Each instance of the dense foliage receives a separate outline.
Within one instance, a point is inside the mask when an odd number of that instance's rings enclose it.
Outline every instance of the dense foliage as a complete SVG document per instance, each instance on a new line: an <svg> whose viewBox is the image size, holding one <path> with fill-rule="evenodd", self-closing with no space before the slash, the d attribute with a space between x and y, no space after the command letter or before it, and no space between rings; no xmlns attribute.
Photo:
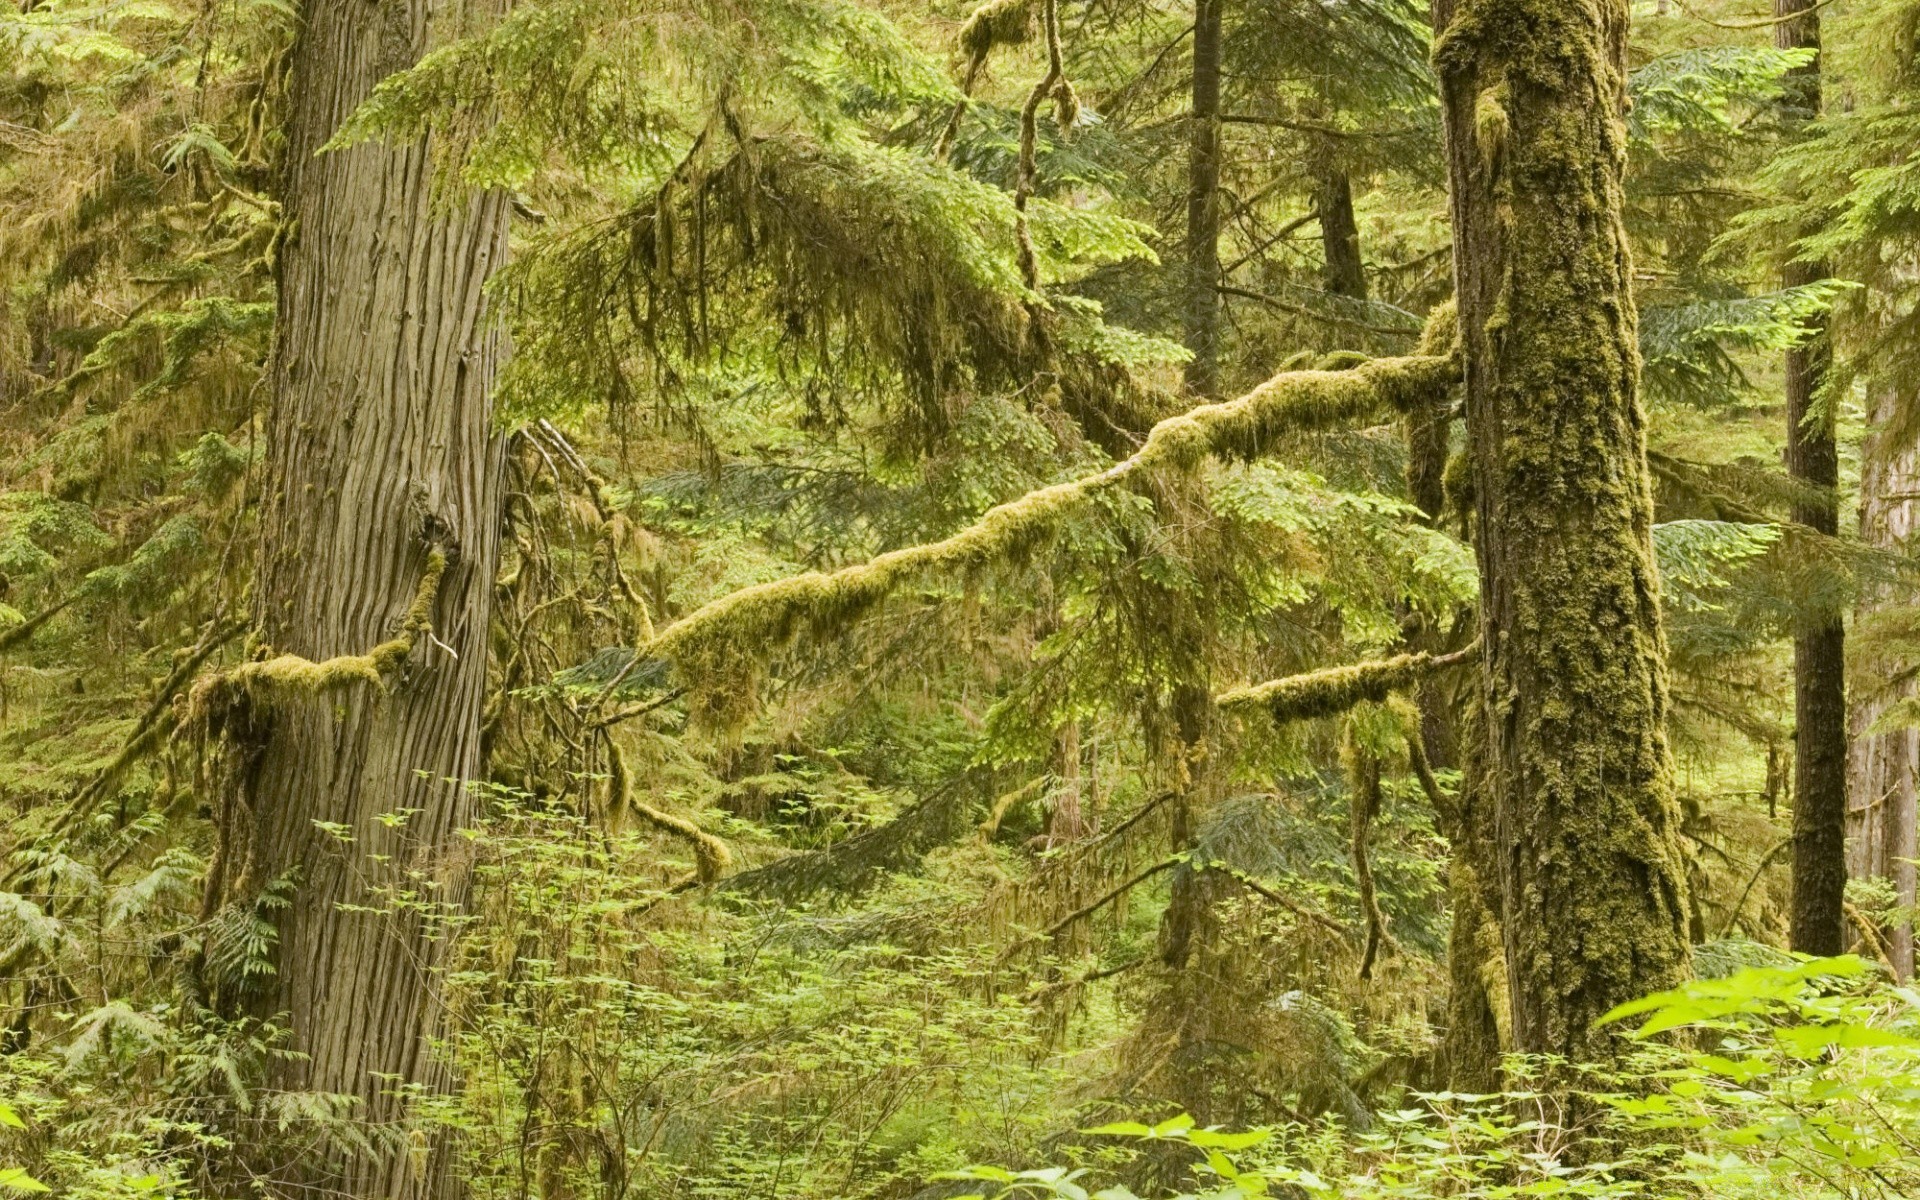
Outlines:
<svg viewBox="0 0 1920 1200"><path fill-rule="evenodd" d="M315 823L323 850L267 879L244 850L267 726L295 711L379 714L449 655L458 548L376 547L399 602L343 568L338 610L383 614L385 641L300 655L261 634L278 527L303 510L275 492L277 395L306 352L281 317L303 29L339 0L18 0L0 12L0 916L0 1189L90 1197L304 1195L348 1158L396 1162L490 1198L903 1197L1901 1196L1915 1193L1920 1000L1911 990L1920 627L1908 539L1920 493L1915 139L1920 2L1829 0L1810 44L1759 0L1569 0L1566 11L1628 13L1617 220L1632 312L1608 311L1638 382L1624 421L1653 517L1628 521L1658 572L1657 742L1691 972L1601 1027L1610 1062L1556 1062L1512 1016L1514 897L1500 897L1496 716L1483 497L1455 299L1459 172L1507 170L1546 65L1519 63L1476 101L1471 162L1441 98L1455 70L1414 0L537 0L453 5L383 39L420 38L319 154L395 162L424 138L432 166L365 204L511 202L511 252L485 285L487 318L509 351L492 382L500 569L483 583L482 777L446 781L472 804L448 846L415 852L421 808ZM434 1021L378 1037L429 1040L442 1075L368 1078L357 1095L284 1084L314 1045L273 999L295 976L279 944L313 878L335 869L353 890L326 915L419 936ZM1795 903L1796 646L1814 614L1845 615L1852 861L1840 955L1788 953ZM1838 487L1788 471L1787 373L1798 354L1822 364L1810 419L1836 434ZM350 306L360 269L442 278L423 250L386 246L328 293ZM397 476L376 489L434 534L431 487ZM1625 857L1559 865L1661 886ZM1572 959L1603 930L1532 930ZM1535 0L1459 0L1440 11L1518 13ZM367 1094L398 1095L403 1118L374 1118ZM1210 71L1217 119L1191 116ZM1563 526L1600 524L1569 496ZM1799 110L1816 69L1825 108Z"/></svg>

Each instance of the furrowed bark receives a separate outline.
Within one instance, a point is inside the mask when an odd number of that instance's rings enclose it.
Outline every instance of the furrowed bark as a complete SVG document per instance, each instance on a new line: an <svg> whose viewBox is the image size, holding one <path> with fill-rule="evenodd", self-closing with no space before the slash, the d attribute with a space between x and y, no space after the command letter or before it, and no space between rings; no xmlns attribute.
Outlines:
<svg viewBox="0 0 1920 1200"><path fill-rule="evenodd" d="M1795 705L1792 888L1789 944L1796 950L1815 955L1838 955L1845 947L1846 830L1848 753L1844 620L1839 610L1824 609L1803 613L1796 622L1793 648ZM1837 505L1838 459L1832 406L1819 398L1831 354L1823 318L1819 334L1786 354L1786 464L1789 476L1807 485L1808 497L1793 503L1791 517L1796 522L1830 537L1838 533ZM1787 73L1785 102L1792 120L1803 122L1818 117L1822 101L1819 0L1774 0L1775 27L1775 44L1782 49L1811 49L1817 57ZM1816 282L1829 274L1824 264L1792 263L1783 272L1783 286L1790 288Z"/></svg>
<svg viewBox="0 0 1920 1200"><path fill-rule="evenodd" d="M438 1090L449 1082L429 1046L437 1021L433 974L442 950L432 911L460 905L467 881L461 832L473 814L467 782L478 778L491 590L497 566L503 458L490 426L489 391L501 345L487 318L482 286L507 253L508 199L499 193L435 202L425 142L316 153L381 79L414 63L427 50L430 3L400 0L375 8L333 0L311 0L293 53L285 207L292 232L280 264L278 324L254 621L262 645L319 664L390 645L438 560L445 566L426 602L429 633L407 645L380 687L365 681L324 688L280 687L253 703L245 689L221 717L227 777L220 823L225 859L210 888L210 906L257 904L263 890L291 883L269 986L234 998L254 1012L283 1015L296 1056L269 1058L269 1087L356 1096L355 1120L393 1130L408 1118L398 1087ZM288 1169L287 1186L386 1200L442 1195L454 1186L443 1149L415 1130L397 1147L367 1156L336 1146ZM421 903L382 913L378 910L405 893ZM346 839L322 831L319 821L345 828Z"/></svg>
<svg viewBox="0 0 1920 1200"><path fill-rule="evenodd" d="M1615 1005L1674 984L1688 972L1686 877L1665 727L1668 703L1664 643L1650 533L1652 516L1629 256L1622 222L1627 0L1435 0L1434 13L1446 139L1480 572L1487 795L1492 811L1515 1048L1601 1063L1616 1053L1615 1034L1592 1024Z"/></svg>

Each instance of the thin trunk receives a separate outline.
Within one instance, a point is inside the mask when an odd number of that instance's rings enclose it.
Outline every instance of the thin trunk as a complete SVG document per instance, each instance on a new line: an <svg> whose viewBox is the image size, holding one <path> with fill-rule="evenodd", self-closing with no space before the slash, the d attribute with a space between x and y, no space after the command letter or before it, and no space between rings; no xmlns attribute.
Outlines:
<svg viewBox="0 0 1920 1200"><path fill-rule="evenodd" d="M1329 169L1318 180L1316 188L1316 208L1322 235L1325 263L1324 288L1332 294L1365 300L1368 291L1350 179L1344 172Z"/></svg>
<svg viewBox="0 0 1920 1200"><path fill-rule="evenodd" d="M1194 851L1198 821L1210 800L1209 767L1214 712L1210 690L1202 683L1185 683L1173 690L1172 707L1178 741L1179 762L1172 764L1176 791L1171 810L1170 848L1175 854ZM1195 869L1190 863L1175 870L1159 933L1159 953L1165 966L1183 969L1196 948L1204 949L1208 943L1209 912L1217 890L1218 873Z"/></svg>
<svg viewBox="0 0 1920 1200"><path fill-rule="evenodd" d="M1193 356L1185 371L1187 387L1204 398L1219 394L1218 346L1220 318L1220 203L1220 97L1223 0L1196 0L1192 78L1187 247L1188 266L1186 343Z"/></svg>
<svg viewBox="0 0 1920 1200"><path fill-rule="evenodd" d="M1866 680L1853 711L1855 738L1850 761L1849 864L1855 877L1889 880L1900 908L1911 914L1916 902L1916 858L1920 858L1920 839L1916 839L1916 783L1920 778L1920 730L1904 728L1882 733L1867 732L1892 704L1920 693L1912 682L1887 691ZM1863 459L1860 506L1860 534L1866 545L1891 553L1909 553L1920 530L1920 444L1896 451L1880 443L1876 432L1872 432ZM1877 378L1869 382L1867 424L1869 431L1887 430L1902 407L1913 400L1910 383L1904 393L1895 381ZM1914 929L1910 918L1887 930L1887 941L1896 972L1904 979L1912 978L1914 966ZM1899 589L1877 588L1861 596L1858 615L1864 623L1881 609L1907 604Z"/></svg>
<svg viewBox="0 0 1920 1200"><path fill-rule="evenodd" d="M276 652L317 660L362 653L392 636L437 551L448 562L424 636L384 691L365 684L275 701L244 737L231 844L250 846L247 863L226 870L218 899L245 904L279 880L291 884L288 907L277 913L276 973L263 1007L283 1013L295 1056L270 1059L270 1086L358 1097L356 1119L391 1132L407 1116L397 1088L441 1089L447 1080L428 1043L437 1023L432 976L440 957L437 911L463 902L466 876L462 831L473 814L468 782L478 778L491 590L497 567L503 460L490 424L489 392L501 343L486 319L482 285L507 252L508 203L497 193L436 208L424 143L316 152L380 80L416 62L428 46L429 0L396 0L376 8L334 0L312 0L293 54L286 212L292 235L282 258L256 617L259 638ZM412 1147L359 1156L338 1148L299 1166L300 1183L337 1195L402 1200L442 1193L452 1184L446 1153L415 1135Z"/></svg>
<svg viewBox="0 0 1920 1200"><path fill-rule="evenodd" d="M1790 944L1794 950L1817 955L1839 954L1845 946L1846 825L1848 749L1843 616L1837 609L1804 613L1796 623L1794 642L1795 733L1792 886ZM1811 342L1786 354L1786 464L1789 475L1810 493L1792 505L1792 520L1828 535L1837 533L1838 460L1832 406L1818 400L1831 350L1824 329ZM1787 73L1785 102L1796 122L1817 118L1821 105L1819 0L1774 0L1775 17L1790 18L1775 26L1776 45L1782 49L1812 49L1814 60ZM1796 287L1827 277L1824 264L1793 263L1784 271L1783 286Z"/></svg>
<svg viewBox="0 0 1920 1200"><path fill-rule="evenodd" d="M1622 220L1627 0L1435 0L1436 60L1442 83L1480 571L1487 798L1491 805L1515 1048L1589 1062L1611 1058L1617 1042L1593 1022L1617 1004L1676 983L1688 971L1686 876L1665 731L1668 697L1655 565L1629 256Z"/></svg>

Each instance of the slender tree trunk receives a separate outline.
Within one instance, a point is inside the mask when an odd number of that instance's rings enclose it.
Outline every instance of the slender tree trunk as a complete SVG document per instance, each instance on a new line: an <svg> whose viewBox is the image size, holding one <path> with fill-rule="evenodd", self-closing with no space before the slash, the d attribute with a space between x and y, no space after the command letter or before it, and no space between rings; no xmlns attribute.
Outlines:
<svg viewBox="0 0 1920 1200"><path fill-rule="evenodd" d="M1316 183L1316 205L1322 236L1325 264L1324 284L1327 292L1365 300L1368 290L1350 179L1345 172L1329 168Z"/></svg>
<svg viewBox="0 0 1920 1200"><path fill-rule="evenodd" d="M1916 784L1920 777L1920 730L1904 728L1882 733L1868 732L1891 704L1920 692L1911 682L1889 691L1874 687L1870 680L1861 689L1853 711L1854 735L1850 761L1849 862L1854 877L1890 880L1899 904L1911 912L1916 902L1916 858L1920 858L1920 839L1916 838ZM1913 401L1910 381L1904 393L1896 381L1876 378L1869 382L1867 424L1871 436L1863 458L1860 506L1861 537L1871 548L1894 553L1909 553L1920 528L1920 444L1897 451L1883 443L1877 431L1888 429L1900 407ZM1914 929L1909 920L1886 931L1894 969L1904 979L1912 978L1914 967ZM1904 606L1908 601L1899 591L1880 588L1863 594L1857 614L1863 623L1881 608Z"/></svg>
<svg viewBox="0 0 1920 1200"><path fill-rule="evenodd" d="M1220 97L1223 0L1196 0L1190 128L1187 252L1188 259L1186 344L1193 356L1184 372L1190 391L1205 398L1219 394L1218 346L1220 318L1220 203Z"/></svg>
<svg viewBox="0 0 1920 1200"><path fill-rule="evenodd" d="M1790 942L1793 949L1816 955L1839 954L1845 945L1846 828L1848 748L1843 615L1837 609L1804 613L1796 623L1794 646L1795 735L1792 882ZM1810 493L1794 502L1791 515L1794 521L1828 535L1837 534L1838 461L1832 408L1817 401L1829 360L1830 346L1824 329L1807 344L1786 355L1786 465L1790 476ZM1782 49L1812 49L1816 59L1787 73L1785 102L1794 121L1817 118L1821 105L1819 0L1774 0L1775 17L1790 18L1775 26L1776 45ZM1793 263L1786 268L1782 284L1791 288L1817 281L1829 274L1823 264Z"/></svg>
<svg viewBox="0 0 1920 1200"><path fill-rule="evenodd" d="M362 653L394 635L437 551L449 564L434 596L431 637L421 637L384 691L360 682L318 696L278 699L245 736L239 810L230 839L251 861L228 865L220 885L226 903L245 903L280 880L291 885L290 904L277 914L278 954L269 1007L283 1013L297 1057L271 1060L272 1087L357 1096L359 1119L391 1130L406 1114L395 1088L439 1089L447 1081L428 1044L436 1025L433 972L441 956L434 912L463 902L466 873L460 832L472 815L467 781L478 778L491 590L497 566L503 459L490 425L489 392L501 341L486 319L482 284L505 256L509 209L500 194L435 207L425 144L315 153L381 79L416 62L428 45L429 0L394 0L376 7L336 0L310 0L293 58L285 209L292 233L282 259L256 615L259 638L275 652L317 660ZM414 1135L412 1147L365 1156L337 1150L299 1168L329 1195L404 1200L442 1192L451 1182L445 1155Z"/></svg>
<svg viewBox="0 0 1920 1200"><path fill-rule="evenodd" d="M1688 969L1686 877L1665 727L1668 702L1646 462L1629 253L1621 221L1628 0L1435 0L1436 62L1442 85L1480 569L1486 759L1516 1049L1602 1062L1617 1050L1613 1036L1592 1024L1614 1005L1675 983Z"/></svg>

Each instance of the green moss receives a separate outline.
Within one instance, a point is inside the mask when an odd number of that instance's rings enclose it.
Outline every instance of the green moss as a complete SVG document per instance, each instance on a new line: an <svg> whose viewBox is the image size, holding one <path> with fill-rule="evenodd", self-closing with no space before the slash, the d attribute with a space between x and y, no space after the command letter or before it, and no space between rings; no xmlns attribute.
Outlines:
<svg viewBox="0 0 1920 1200"><path fill-rule="evenodd" d="M610 773L609 794L609 815L617 819L629 813L646 821L661 830L689 842L695 857L696 877L701 884L712 883L723 876L732 863L731 851L725 842L702 829L689 819L658 809L636 798L633 793L632 778L623 752L609 734L603 740L608 753Z"/></svg>
<svg viewBox="0 0 1920 1200"><path fill-rule="evenodd" d="M1034 35L1034 0L988 0L973 11L962 24L959 34L960 47L971 57L981 60L997 47L1024 43Z"/></svg>
<svg viewBox="0 0 1920 1200"><path fill-rule="evenodd" d="M1461 0L1434 50L1448 114L1471 470L1470 489L1449 478L1451 497L1472 491L1483 583L1488 745L1486 785L1503 836L1502 924L1515 997L1515 1048L1601 1062L1618 1047L1591 1024L1613 1005L1671 985L1687 970L1686 874L1666 736L1666 654L1650 535L1652 518L1631 269L1624 226L1626 0Z"/></svg>
<svg viewBox="0 0 1920 1200"><path fill-rule="evenodd" d="M317 661L290 654L265 657L204 678L191 691L191 711L204 721L241 702L256 706L271 704L277 696L289 694L314 696L356 683L366 683L383 690L388 677L406 663L420 635L430 630L432 613L447 566L446 556L438 550L430 552L428 563L397 635L362 655L343 655Z"/></svg>
<svg viewBox="0 0 1920 1200"><path fill-rule="evenodd" d="M749 711L761 664L803 633L822 637L845 629L900 586L926 575L964 576L993 564L1021 559L1056 529L1061 520L1103 491L1137 482L1156 472L1189 470L1211 456L1252 460L1290 433L1331 428L1404 410L1454 382L1455 362L1447 357L1414 356L1370 361L1350 370L1285 372L1236 400L1202 406L1157 424L1136 454L1094 475L1044 488L991 510L976 523L943 540L901 549L835 572L814 572L744 589L714 601L663 630L646 650L647 656L673 659L699 716L724 727Z"/></svg>
<svg viewBox="0 0 1920 1200"><path fill-rule="evenodd" d="M1469 662L1478 650L1437 657L1426 653L1405 654L1382 660L1339 666L1226 691L1214 701L1222 710L1265 711L1278 723L1338 715L1364 702L1383 702L1436 670Z"/></svg>

